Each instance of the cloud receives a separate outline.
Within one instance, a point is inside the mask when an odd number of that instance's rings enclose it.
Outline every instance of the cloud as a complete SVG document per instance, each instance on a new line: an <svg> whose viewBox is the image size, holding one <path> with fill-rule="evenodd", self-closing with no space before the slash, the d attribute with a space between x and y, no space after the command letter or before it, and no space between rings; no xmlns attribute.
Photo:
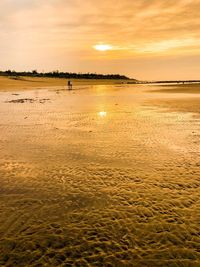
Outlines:
<svg viewBox="0 0 200 267"><path fill-rule="evenodd" d="M79 61L79 64L84 64L84 60L91 60L99 59L98 51L93 51L93 46L102 43L111 45L112 49L106 53L101 55L105 62L114 59L130 58L131 61L136 57L141 56L142 60L146 55L157 56L173 55L176 53L179 55L200 54L199 42L200 38L200 25L199 14L200 2L196 0L133 0L111 0L107 1L87 0L17 0L0 0L0 34L1 38L0 51L4 51L4 56L1 61L6 65L9 55L17 55L13 61L13 65L18 66L17 59L21 58L26 62L26 56L31 62L35 62L36 52L39 58L41 54L53 59L64 60L60 65L65 66L64 58L72 58ZM38 61L38 65L42 65L45 63ZM70 67L66 63L66 68ZM86 72L87 67L85 63Z"/></svg>

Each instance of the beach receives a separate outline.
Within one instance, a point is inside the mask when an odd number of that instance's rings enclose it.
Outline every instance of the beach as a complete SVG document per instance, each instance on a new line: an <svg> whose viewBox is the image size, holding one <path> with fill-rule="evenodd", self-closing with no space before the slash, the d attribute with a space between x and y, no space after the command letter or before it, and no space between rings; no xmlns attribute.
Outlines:
<svg viewBox="0 0 200 267"><path fill-rule="evenodd" d="M73 80L73 91L66 90L67 80L61 79L27 78L16 80L1 77L0 92L0 242L0 266L7 266L154 266L200 266L200 139L200 85L142 85L126 84L121 81Z"/></svg>

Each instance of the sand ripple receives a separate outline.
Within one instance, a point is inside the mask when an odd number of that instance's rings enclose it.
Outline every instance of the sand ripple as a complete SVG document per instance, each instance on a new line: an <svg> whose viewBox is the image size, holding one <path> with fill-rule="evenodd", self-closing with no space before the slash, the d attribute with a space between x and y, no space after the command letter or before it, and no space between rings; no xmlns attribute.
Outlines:
<svg viewBox="0 0 200 267"><path fill-rule="evenodd" d="M131 94L131 89L127 89L127 95L122 91L104 93L103 97L96 88L85 96L81 92L69 95L63 91L58 96L56 92L40 91L39 98L52 100L42 105L38 103L23 103L23 109L19 103L5 103L5 97L9 101L9 96L2 96L0 131L0 239L0 266L7 266L163 266L200 266L200 201L199 126L199 120L191 118L190 114L162 112L158 109L147 108L137 93ZM29 92L19 98L32 98L36 92ZM107 110L106 116L100 118L99 111ZM87 97L89 102L83 102Z"/></svg>

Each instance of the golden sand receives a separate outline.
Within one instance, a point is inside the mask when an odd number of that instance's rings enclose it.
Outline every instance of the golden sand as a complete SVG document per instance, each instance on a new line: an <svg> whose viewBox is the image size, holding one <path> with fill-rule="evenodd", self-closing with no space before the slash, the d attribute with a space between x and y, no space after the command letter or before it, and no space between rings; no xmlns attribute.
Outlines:
<svg viewBox="0 0 200 267"><path fill-rule="evenodd" d="M19 91L30 89L38 89L51 88L56 87L61 85L64 90L67 86L67 83L68 79L57 78L52 78L32 77L12 77L0 76L0 90L3 91L10 91L21 90ZM100 84L98 85L109 84L117 84L125 82L125 80L110 80L102 79L104 80L99 79L97 80L77 79L69 79L72 83L72 84L81 85L93 85Z"/></svg>
<svg viewBox="0 0 200 267"><path fill-rule="evenodd" d="M199 109L200 99L197 93L187 93L179 91L175 93L158 91L158 87L151 86L104 84L105 85L74 82L74 91L67 91L60 80L52 86L37 81L37 86L19 88L16 84L1 85L0 102L0 243L0 266L7 266L159 266L200 266L200 165L199 161L200 145L199 138L200 130Z"/></svg>

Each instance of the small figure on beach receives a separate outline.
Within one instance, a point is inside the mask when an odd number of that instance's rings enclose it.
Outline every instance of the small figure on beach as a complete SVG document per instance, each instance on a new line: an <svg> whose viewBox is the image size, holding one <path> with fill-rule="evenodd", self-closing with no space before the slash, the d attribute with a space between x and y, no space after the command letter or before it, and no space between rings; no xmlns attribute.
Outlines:
<svg viewBox="0 0 200 267"><path fill-rule="evenodd" d="M68 83L68 90L72 90L72 84L70 80L69 79L67 85Z"/></svg>

